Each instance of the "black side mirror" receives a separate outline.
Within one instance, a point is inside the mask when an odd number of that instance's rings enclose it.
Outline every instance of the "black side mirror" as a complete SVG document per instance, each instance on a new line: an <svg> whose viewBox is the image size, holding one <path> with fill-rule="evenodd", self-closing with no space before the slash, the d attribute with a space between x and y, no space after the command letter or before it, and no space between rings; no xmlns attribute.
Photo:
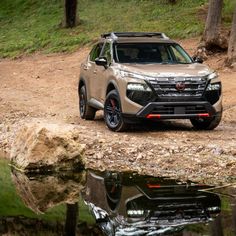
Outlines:
<svg viewBox="0 0 236 236"><path fill-rule="evenodd" d="M100 58L96 58L95 61L96 65L100 66L104 66L106 69L108 66L107 58L105 57L98 57Z"/></svg>
<svg viewBox="0 0 236 236"><path fill-rule="evenodd" d="M192 58L194 62L199 63L203 64L201 63L203 63L203 59L201 57L195 56Z"/></svg>

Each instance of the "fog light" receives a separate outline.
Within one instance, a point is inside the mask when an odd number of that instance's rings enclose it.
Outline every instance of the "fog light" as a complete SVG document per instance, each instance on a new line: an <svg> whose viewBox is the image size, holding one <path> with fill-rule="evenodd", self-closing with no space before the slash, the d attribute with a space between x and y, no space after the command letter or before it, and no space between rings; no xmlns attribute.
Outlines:
<svg viewBox="0 0 236 236"><path fill-rule="evenodd" d="M219 83L214 83L212 84L210 83L207 88L207 91L220 90L221 88L221 84Z"/></svg>
<svg viewBox="0 0 236 236"><path fill-rule="evenodd" d="M207 208L208 212L212 213L219 212L220 212L221 209L219 208L221 207L215 206L211 207L209 207Z"/></svg>
<svg viewBox="0 0 236 236"><path fill-rule="evenodd" d="M129 216L142 216L144 214L144 210L128 210L127 213Z"/></svg>

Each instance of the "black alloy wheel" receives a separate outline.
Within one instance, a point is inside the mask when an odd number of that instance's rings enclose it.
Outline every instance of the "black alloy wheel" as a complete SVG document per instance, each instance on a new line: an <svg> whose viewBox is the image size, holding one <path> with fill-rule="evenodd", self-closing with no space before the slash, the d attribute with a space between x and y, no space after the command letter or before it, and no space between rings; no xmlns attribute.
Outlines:
<svg viewBox="0 0 236 236"><path fill-rule="evenodd" d="M194 118L190 119L191 122L195 129L200 130L212 130L216 128L219 124L221 120L223 111L221 111L217 113L214 117L206 118Z"/></svg>
<svg viewBox="0 0 236 236"><path fill-rule="evenodd" d="M119 96L117 91L116 90L112 90L107 95L104 107L104 117L106 124L110 130L119 132L124 131L127 127L127 126L122 116L121 106Z"/></svg>

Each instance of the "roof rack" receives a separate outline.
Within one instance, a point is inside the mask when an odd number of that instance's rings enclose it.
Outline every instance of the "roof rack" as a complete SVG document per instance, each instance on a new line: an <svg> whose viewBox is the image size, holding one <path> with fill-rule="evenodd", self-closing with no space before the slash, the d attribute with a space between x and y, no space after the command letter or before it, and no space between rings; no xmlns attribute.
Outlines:
<svg viewBox="0 0 236 236"><path fill-rule="evenodd" d="M115 40L119 38L120 37L156 37L165 39L169 39L164 33L158 32L112 32L110 33L105 33L100 36L103 38L111 38Z"/></svg>

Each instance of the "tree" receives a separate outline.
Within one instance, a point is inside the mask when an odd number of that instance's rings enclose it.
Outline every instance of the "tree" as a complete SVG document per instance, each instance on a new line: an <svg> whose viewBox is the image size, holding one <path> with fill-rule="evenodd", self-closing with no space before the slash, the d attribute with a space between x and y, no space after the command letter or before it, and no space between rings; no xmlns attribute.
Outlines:
<svg viewBox="0 0 236 236"><path fill-rule="evenodd" d="M211 229L212 235L217 236L221 236L225 235L223 233L222 220L222 216L220 215L219 214L211 224Z"/></svg>
<svg viewBox="0 0 236 236"><path fill-rule="evenodd" d="M178 3L177 2L177 0L169 0L169 3L174 4Z"/></svg>
<svg viewBox="0 0 236 236"><path fill-rule="evenodd" d="M231 66L236 63L236 5L235 7L234 14L232 24L230 37L228 49L228 53L226 61L226 65Z"/></svg>
<svg viewBox="0 0 236 236"><path fill-rule="evenodd" d="M78 22L77 15L77 0L64 0L64 18L63 27L70 28L74 27L76 26Z"/></svg>
<svg viewBox="0 0 236 236"><path fill-rule="evenodd" d="M75 236L76 234L76 230L78 215L78 202L77 202L73 204L67 204L66 211L66 217L65 228L65 232L64 236Z"/></svg>
<svg viewBox="0 0 236 236"><path fill-rule="evenodd" d="M205 28L203 36L201 42L200 46L205 48L208 51L213 51L221 49L226 50L228 45L227 38L220 34L221 18L222 11L223 5L223 0L209 0L209 6L208 11Z"/></svg>

